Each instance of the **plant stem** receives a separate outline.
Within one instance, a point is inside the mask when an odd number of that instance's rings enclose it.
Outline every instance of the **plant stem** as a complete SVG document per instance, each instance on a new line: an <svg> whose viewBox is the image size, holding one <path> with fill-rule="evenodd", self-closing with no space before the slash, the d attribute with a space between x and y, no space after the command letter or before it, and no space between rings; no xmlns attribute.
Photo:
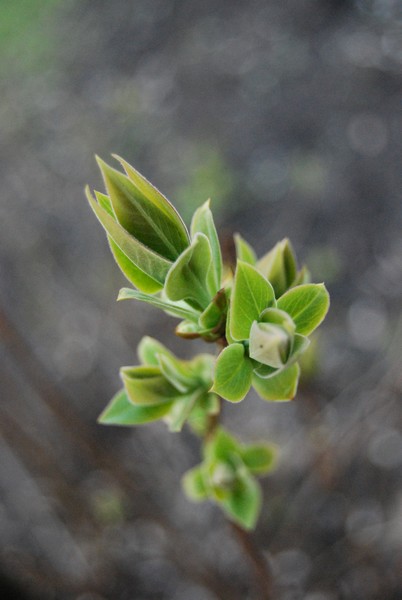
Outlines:
<svg viewBox="0 0 402 600"><path fill-rule="evenodd" d="M230 526L234 535L238 541L249 561L254 573L256 583L257 583L259 591L259 600L273 600L273 578L271 570L268 563L263 554L254 541L250 533L233 522L229 522Z"/></svg>

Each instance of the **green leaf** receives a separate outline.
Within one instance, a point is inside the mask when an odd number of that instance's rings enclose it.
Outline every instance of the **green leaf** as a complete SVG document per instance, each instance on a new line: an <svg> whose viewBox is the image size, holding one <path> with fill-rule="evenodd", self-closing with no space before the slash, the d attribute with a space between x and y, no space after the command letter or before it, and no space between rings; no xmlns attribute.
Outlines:
<svg viewBox="0 0 402 600"><path fill-rule="evenodd" d="M159 361L159 365L162 373L173 386L182 393L186 393L200 385L200 381L194 374L189 361L181 361L172 355L164 354L160 354L158 357Z"/></svg>
<svg viewBox="0 0 402 600"><path fill-rule="evenodd" d="M216 429L212 438L208 439L204 447L204 456L208 464L217 462L225 462L230 461L232 455L238 453L238 444L235 438L224 429L220 427Z"/></svg>
<svg viewBox="0 0 402 600"><path fill-rule="evenodd" d="M251 265L255 265L257 261L257 257L254 250L237 232L234 236L234 239L236 251L236 257L240 260Z"/></svg>
<svg viewBox="0 0 402 600"><path fill-rule="evenodd" d="M291 289L282 296L278 301L277 306L288 313L292 318L296 326L297 333L305 335L309 335L324 319L329 307L329 296L324 284L304 284Z"/></svg>
<svg viewBox="0 0 402 600"><path fill-rule="evenodd" d="M289 240L286 238L274 245L274 248L258 261L256 267L270 282L274 289L276 298L280 297L292 284L296 277L297 267L294 251Z"/></svg>
<svg viewBox="0 0 402 600"><path fill-rule="evenodd" d="M171 407L171 402L167 402L151 406L142 406L134 405L127 397L125 390L121 390L115 395L100 416L97 421L102 424L113 425L122 425L129 426L138 425L151 422L159 419L165 416L169 411Z"/></svg>
<svg viewBox="0 0 402 600"><path fill-rule="evenodd" d="M300 370L299 365L296 363L280 371L276 374L267 378L263 378L254 373L252 379L253 386L261 398L271 401L283 401L293 399L296 393Z"/></svg>
<svg viewBox="0 0 402 600"><path fill-rule="evenodd" d="M189 241L186 235L183 240L183 233L182 223L178 224L176 220L172 220L171 216L158 205L151 200L125 175L112 168L103 161L97 157L97 161L102 173L107 191L111 201L117 220L125 230L142 243L162 256L170 260L175 260L188 245Z"/></svg>
<svg viewBox="0 0 402 600"><path fill-rule="evenodd" d="M195 339L200 338L205 330L201 329L198 324L188 320L184 320L176 326L175 331L176 335L184 339Z"/></svg>
<svg viewBox="0 0 402 600"><path fill-rule="evenodd" d="M250 445L244 446L241 450L241 458L248 469L254 474L264 474L274 469L277 455L277 450L275 446L267 444L256 444L254 445Z"/></svg>
<svg viewBox="0 0 402 600"><path fill-rule="evenodd" d="M182 250L184 250L190 243L190 238L186 227L181 217L177 211L167 198L140 173L126 161L117 155L113 154L113 157L121 163L128 177L139 191L144 196L163 212L175 226L177 237L181 238Z"/></svg>
<svg viewBox="0 0 402 600"><path fill-rule="evenodd" d="M258 319L262 311L270 306L275 304L275 298L273 289L270 283L252 266L242 261L238 261L234 281L230 306L230 330L232 338L239 341L248 339L252 323Z"/></svg>
<svg viewBox="0 0 402 600"><path fill-rule="evenodd" d="M171 267L167 275L165 285L165 291L168 298L173 301L178 300L185 300L193 306L202 310L206 308L218 290L216 286L212 283L209 275L212 263L212 258L211 247L207 237L201 233L197 233L190 247L188 247Z"/></svg>
<svg viewBox="0 0 402 600"><path fill-rule="evenodd" d="M107 237L110 249L115 260L120 269L129 282L138 288L152 294L161 290L161 284L150 277L140 269L130 260L127 257L120 249L109 235Z"/></svg>
<svg viewBox="0 0 402 600"><path fill-rule="evenodd" d="M135 404L146 405L155 405L175 399L180 395L179 391L162 375L160 369L156 367L146 366L140 366L138 367L125 367L121 368L120 372L129 400Z"/></svg>
<svg viewBox="0 0 402 600"><path fill-rule="evenodd" d="M113 209L109 196L95 190L94 193L97 201L100 206L112 217L116 220L116 216Z"/></svg>
<svg viewBox="0 0 402 600"><path fill-rule="evenodd" d="M166 347L157 340L149 336L144 336L140 342L138 346L137 351L140 361L145 365L150 366L159 367L159 355L165 354L169 356L174 356Z"/></svg>
<svg viewBox="0 0 402 600"><path fill-rule="evenodd" d="M185 308L169 301L161 299L161 298L143 293L139 291L128 288L122 288L119 293L117 300L119 301L129 299L133 299L145 302L163 310L168 313L177 317L190 320L196 322L198 321L199 313L189 307Z"/></svg>
<svg viewBox="0 0 402 600"><path fill-rule="evenodd" d="M292 347L291 354L288 361L288 364L298 359L310 345L310 340L306 337L300 334L295 334Z"/></svg>
<svg viewBox="0 0 402 600"><path fill-rule="evenodd" d="M190 499L194 501L201 501L206 499L209 495L209 490L207 485L205 481L203 465L200 465L186 472L182 479L182 485L186 495Z"/></svg>
<svg viewBox="0 0 402 600"><path fill-rule="evenodd" d="M199 321L200 329L210 331L211 335L215 334L217 339L224 336L225 332L226 320L228 303L225 289L220 289L211 302L199 317Z"/></svg>
<svg viewBox="0 0 402 600"><path fill-rule="evenodd" d="M210 207L210 202L209 200L199 207L194 214L191 225L191 236L194 237L198 232L206 235L210 243L212 255L214 282L215 287L219 289L221 285L222 271L222 260L220 244Z"/></svg>
<svg viewBox="0 0 402 600"><path fill-rule="evenodd" d="M154 287L162 288L167 274L170 268L172 263L142 244L134 238L103 208L95 202L90 193L88 188L86 188L87 197L91 207L103 227L123 254L139 269L154 282L151 290L146 283L142 287L142 291L147 292L149 291L154 292ZM147 283L147 277L143 280Z"/></svg>
<svg viewBox="0 0 402 600"><path fill-rule="evenodd" d="M254 529L260 512L262 501L262 496L261 489L257 481L251 475L246 475L236 482L237 484L229 497L222 501L222 505L229 518L237 523L247 530Z"/></svg>
<svg viewBox="0 0 402 600"><path fill-rule="evenodd" d="M180 432L185 422L189 416L200 394L200 390L195 392L181 397L175 400L173 404L169 413L165 419L167 421L170 431L175 432Z"/></svg>
<svg viewBox="0 0 402 600"><path fill-rule="evenodd" d="M244 346L238 342L227 347L222 351L217 359L213 391L225 399L233 402L237 402L242 400L250 389L253 368L251 360L245 354Z"/></svg>

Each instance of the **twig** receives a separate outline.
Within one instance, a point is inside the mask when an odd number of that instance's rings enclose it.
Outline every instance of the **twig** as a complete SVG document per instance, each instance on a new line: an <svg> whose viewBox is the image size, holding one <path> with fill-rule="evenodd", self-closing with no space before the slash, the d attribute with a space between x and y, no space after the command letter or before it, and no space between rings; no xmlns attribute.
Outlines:
<svg viewBox="0 0 402 600"><path fill-rule="evenodd" d="M273 578L271 570L268 563L263 554L254 541L250 533L231 521L230 526L234 535L245 553L253 570L256 582L258 586L260 600L273 600Z"/></svg>

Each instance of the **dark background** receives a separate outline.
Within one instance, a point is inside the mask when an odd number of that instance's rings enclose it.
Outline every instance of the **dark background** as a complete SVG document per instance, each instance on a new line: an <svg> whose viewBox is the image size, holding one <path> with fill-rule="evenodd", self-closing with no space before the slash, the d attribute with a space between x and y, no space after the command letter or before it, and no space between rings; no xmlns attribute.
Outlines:
<svg viewBox="0 0 402 600"><path fill-rule="evenodd" d="M198 461L198 446L188 431L172 436L162 422L134 430L100 427L95 419L119 385L118 367L136 363L135 348L143 334L155 335L183 357L200 349L171 336L175 321L149 307L114 301L125 281L114 264L103 233L83 197L84 184L102 189L93 154L108 160L112 151L124 156L164 192L189 220L194 208L210 196L224 246L229 248L232 232L239 231L262 254L285 235L290 237L301 261L310 265L315 281L326 280L333 304L318 337L296 401L271 405L252 396L237 406L225 405L224 421L245 440L270 439L282 449L277 471L263 481L265 503L255 538L272 564L278 600L399 600L402 596L402 436L401 432L402 268L402 141L402 5L399 0L202 0L21 0L17 2L0 1L0 282L0 597L48 600L236 600L257 598L249 567L218 509L209 504L193 505L182 496L180 476Z"/></svg>

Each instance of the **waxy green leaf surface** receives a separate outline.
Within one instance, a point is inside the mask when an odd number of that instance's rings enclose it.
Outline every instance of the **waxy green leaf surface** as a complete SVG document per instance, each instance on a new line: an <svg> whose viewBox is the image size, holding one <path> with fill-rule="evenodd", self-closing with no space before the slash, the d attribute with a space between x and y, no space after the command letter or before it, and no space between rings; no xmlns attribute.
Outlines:
<svg viewBox="0 0 402 600"><path fill-rule="evenodd" d="M171 215L161 209L160 205L147 197L127 176L114 169L98 158L98 163L102 173L107 191L117 220L125 230L142 243L164 257L170 260L175 260L184 249L188 246L189 242L182 223L178 224L176 220L172 220Z"/></svg>
<svg viewBox="0 0 402 600"><path fill-rule="evenodd" d="M324 319L329 307L329 296L324 284L304 284L291 289L280 298L277 303L277 307L287 312L292 318L296 326L296 330L298 334L308 335L314 331Z"/></svg>
<svg viewBox="0 0 402 600"><path fill-rule="evenodd" d="M128 398L125 390L121 390L115 395L102 413L98 419L98 423L113 425L122 425L129 426L145 424L159 419L165 416L169 411L171 407L171 402L166 402L151 406L134 405Z"/></svg>
<svg viewBox="0 0 402 600"><path fill-rule="evenodd" d="M213 391L225 399L233 402L237 402L243 399L249 390L251 385L252 372L253 368L251 360L245 354L244 346L238 342L225 348L220 354L216 363Z"/></svg>
<svg viewBox="0 0 402 600"><path fill-rule="evenodd" d="M254 373L252 379L253 386L257 392L263 399L271 401L283 401L293 399L296 393L300 370L299 365L296 363L285 369L278 371L278 373L268 378L262 378Z"/></svg>
<svg viewBox="0 0 402 600"><path fill-rule="evenodd" d="M275 298L273 289L270 283L252 266L242 261L238 261L234 281L231 298L230 313L230 331L232 338L239 341L248 339L252 323L258 319L262 311L275 303Z"/></svg>
<svg viewBox="0 0 402 600"><path fill-rule="evenodd" d="M166 276L172 264L172 263L150 249L141 243L127 232L111 215L94 200L87 189L87 197L92 209L103 227L123 254L140 270L148 277L144 279L145 284L141 287L143 292L155 291L154 286L160 289L162 289ZM152 279L154 283L151 291L147 285L148 278Z"/></svg>

